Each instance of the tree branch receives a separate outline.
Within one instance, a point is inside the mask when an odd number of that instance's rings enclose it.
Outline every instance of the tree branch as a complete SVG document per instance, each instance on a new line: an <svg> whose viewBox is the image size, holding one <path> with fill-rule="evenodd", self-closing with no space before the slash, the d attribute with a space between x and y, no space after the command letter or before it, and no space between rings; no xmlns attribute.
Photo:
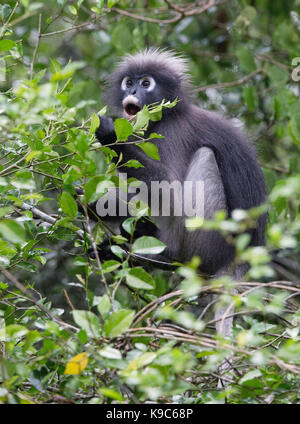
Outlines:
<svg viewBox="0 0 300 424"><path fill-rule="evenodd" d="M32 212L36 217L41 219L41 220L50 224L53 225L57 222L57 219L49 215L35 207L35 206L27 204L28 203L22 203L19 207L24 210L28 210ZM76 233L80 238L84 238L84 231L82 230L77 230Z"/></svg>
<svg viewBox="0 0 300 424"><path fill-rule="evenodd" d="M237 80L230 82L220 83L208 85L197 88L193 90L195 93L204 91L211 88L215 89L222 88L227 88L236 86L244 84L246 82L252 78L256 75L264 72L264 68L259 68L247 75Z"/></svg>
<svg viewBox="0 0 300 424"><path fill-rule="evenodd" d="M175 16L173 18L165 19L160 19L152 18L140 15L137 15L121 9L112 6L111 10L121 15L134 19L142 21L151 23L164 24L168 24L177 22L183 17L183 13L176 12Z"/></svg>
<svg viewBox="0 0 300 424"><path fill-rule="evenodd" d="M137 15L126 10L121 9L114 7L111 8L112 11L125 16L129 17L133 19L140 20L145 22L161 24L169 24L179 22L182 18L186 17L199 15L203 13L214 6L218 6L228 1L229 0L222 0L218 2L217 0L210 0L201 6L197 6L190 10L190 5L186 6L182 6L173 4L170 0L165 0L169 8L164 11L166 12L170 10L174 12L174 17L166 19L161 19L153 18L141 15Z"/></svg>

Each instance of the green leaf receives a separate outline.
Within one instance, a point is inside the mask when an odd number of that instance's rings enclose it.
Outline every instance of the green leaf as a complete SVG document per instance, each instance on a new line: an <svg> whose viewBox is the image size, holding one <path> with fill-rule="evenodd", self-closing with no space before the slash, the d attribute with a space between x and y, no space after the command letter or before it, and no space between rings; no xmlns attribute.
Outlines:
<svg viewBox="0 0 300 424"><path fill-rule="evenodd" d="M85 331L81 329L78 333L77 336L80 341L82 344L86 344L88 339L86 332L87 331Z"/></svg>
<svg viewBox="0 0 300 424"><path fill-rule="evenodd" d="M293 115L290 120L288 124L288 130L289 134L291 137L294 144L300 145L300 125L299 118L300 120L300 116L299 114L297 115Z"/></svg>
<svg viewBox="0 0 300 424"><path fill-rule="evenodd" d="M132 47L133 43L132 34L128 24L128 22L119 21L114 27L114 28L111 34L111 41L112 45L122 52L122 53L130 51Z"/></svg>
<svg viewBox="0 0 300 424"><path fill-rule="evenodd" d="M123 166L127 167L136 168L144 167L140 162L134 159L130 159L132 160L127 161Z"/></svg>
<svg viewBox="0 0 300 424"><path fill-rule="evenodd" d="M126 220L122 222L122 228L129 234L133 234L133 232L135 228L135 218L129 217L131 218L127 218Z"/></svg>
<svg viewBox="0 0 300 424"><path fill-rule="evenodd" d="M90 203L95 201L105 194L109 187L112 187L112 182L109 180L104 176L96 176L91 178L85 186L84 190L87 203Z"/></svg>
<svg viewBox="0 0 300 424"><path fill-rule="evenodd" d="M97 244L101 244L104 239L105 235L106 234L102 224L99 222L94 226L92 230L92 234L96 243Z"/></svg>
<svg viewBox="0 0 300 424"><path fill-rule="evenodd" d="M98 305L97 303L97 308L102 317L103 317L109 312L111 307L111 303L109 298L107 294L104 294L100 299Z"/></svg>
<svg viewBox="0 0 300 424"><path fill-rule="evenodd" d="M146 272L142 267L136 267L131 269L130 269L126 276L126 279L127 283L130 287L138 289L151 290L155 288L155 282L151 275Z"/></svg>
<svg viewBox="0 0 300 424"><path fill-rule="evenodd" d="M114 235L113 234L112 239L114 242L114 243L119 244L123 244L127 242L128 240L127 238L121 235Z"/></svg>
<svg viewBox="0 0 300 424"><path fill-rule="evenodd" d="M5 178L1 177L0 178L0 187L4 187L4 186L8 185L8 184Z"/></svg>
<svg viewBox="0 0 300 424"><path fill-rule="evenodd" d="M0 207L0 217L2 217L7 216L13 212L13 208L10 206L3 206L5 207Z"/></svg>
<svg viewBox="0 0 300 424"><path fill-rule="evenodd" d="M118 3L119 0L108 0L107 4L109 8L113 7L114 5Z"/></svg>
<svg viewBox="0 0 300 424"><path fill-rule="evenodd" d="M108 358L111 359L122 359L122 355L120 351L109 346L104 347L106 348L100 350L99 353L102 357Z"/></svg>
<svg viewBox="0 0 300 424"><path fill-rule="evenodd" d="M256 97L256 95L254 87L251 85L252 86L245 87L243 90L243 96L249 111L254 112L256 104L257 104Z"/></svg>
<svg viewBox="0 0 300 424"><path fill-rule="evenodd" d="M107 110L107 106L104 106L98 113L99 116L100 114L100 117L106 114Z"/></svg>
<svg viewBox="0 0 300 424"><path fill-rule="evenodd" d="M152 143L148 142L144 142L137 144L148 156L155 160L160 160L160 157L158 149L156 145Z"/></svg>
<svg viewBox="0 0 300 424"><path fill-rule="evenodd" d="M73 5L69 5L68 7L71 14L76 15L77 15L77 10L75 6Z"/></svg>
<svg viewBox="0 0 300 424"><path fill-rule="evenodd" d="M81 155L83 157L85 156L88 150L89 146L89 139L88 135L82 132L81 132L77 138L76 137L76 142L75 144L78 151Z"/></svg>
<svg viewBox="0 0 300 424"><path fill-rule="evenodd" d="M75 322L79 327L85 331L89 337L99 337L101 333L100 324L98 317L93 313L89 311L83 310L73 310L72 312L73 318Z"/></svg>
<svg viewBox="0 0 300 424"><path fill-rule="evenodd" d="M73 197L67 192L63 192L60 198L59 203L62 210L66 215L72 218L76 216L78 209L77 204Z"/></svg>
<svg viewBox="0 0 300 424"><path fill-rule="evenodd" d="M149 110L150 116L150 120L154 122L159 121L162 119L162 107L160 104L159 107L156 108L150 111Z"/></svg>
<svg viewBox="0 0 300 424"><path fill-rule="evenodd" d="M16 44L13 40L5 39L0 41L0 51L4 51L12 49Z"/></svg>
<svg viewBox="0 0 300 424"><path fill-rule="evenodd" d="M12 324L7 326L0 329L0 340L2 341L6 341L10 339L18 339L24 336L29 330L24 326L16 324Z"/></svg>
<svg viewBox="0 0 300 424"><path fill-rule="evenodd" d="M131 310L121 309L119 311L115 312L112 313L106 321L104 325L104 328L105 336L111 338L116 337L126 331L130 326L133 320L135 313L135 312Z"/></svg>
<svg viewBox="0 0 300 424"><path fill-rule="evenodd" d="M26 234L24 228L14 220L1 220L0 223L0 233L4 238L13 243L23 243L26 239Z"/></svg>
<svg viewBox="0 0 300 424"><path fill-rule="evenodd" d="M145 105L142 110L137 113L136 121L134 125L134 131L138 132L139 131L144 130L147 128L150 118L150 114L147 107Z"/></svg>
<svg viewBox="0 0 300 424"><path fill-rule="evenodd" d="M250 6L246 6L242 11L241 15L246 19L250 22L249 23L254 20L257 15L256 9L255 8Z"/></svg>
<svg viewBox="0 0 300 424"><path fill-rule="evenodd" d="M108 260L110 261L105 261L102 265L103 273L109 273L115 270L120 267L121 263L115 260Z"/></svg>
<svg viewBox="0 0 300 424"><path fill-rule="evenodd" d="M99 391L103 396L108 397L112 399L114 399L120 402L122 402L124 399L121 393L115 391L115 390L108 388L100 388Z"/></svg>
<svg viewBox="0 0 300 424"><path fill-rule="evenodd" d="M162 242L156 238L149 236L143 236L139 238L133 243L132 250L133 253L142 254L158 254L162 252L166 247L166 245Z"/></svg>
<svg viewBox="0 0 300 424"><path fill-rule="evenodd" d="M90 128L90 135L93 135L98 128L99 128L100 124L100 119L97 114L94 113L92 116Z"/></svg>
<svg viewBox="0 0 300 424"><path fill-rule="evenodd" d="M149 137L151 139L162 139L165 137L162 135L158 134L154 132L155 133L151 133Z"/></svg>
<svg viewBox="0 0 300 424"><path fill-rule="evenodd" d="M51 82L54 82L66 79L72 77L76 70L83 68L85 66L85 62L81 61L79 61L69 62L65 67L61 69L59 64L59 66L58 67L58 62L52 60L51 62L54 66L55 70L51 78Z"/></svg>
<svg viewBox="0 0 300 424"><path fill-rule="evenodd" d="M257 370L250 371L243 376L239 381L239 384L242 384L249 381L249 380L253 380L254 378L261 377L262 374L260 370L259 369L255 369Z"/></svg>
<svg viewBox="0 0 300 424"><path fill-rule="evenodd" d="M152 352L146 352L129 362L126 371L136 370L140 368L144 367L149 364L156 358L157 354L158 353Z"/></svg>
<svg viewBox="0 0 300 424"><path fill-rule="evenodd" d="M122 259L124 254L125 254L125 252L120 246L114 245L112 247L111 245L111 250L113 254L121 259Z"/></svg>
<svg viewBox="0 0 300 424"><path fill-rule="evenodd" d="M23 170L25 171L19 171L15 173L11 183L14 187L21 189L25 189L30 190L35 189L35 183L31 172L29 171Z"/></svg>
<svg viewBox="0 0 300 424"><path fill-rule="evenodd" d="M237 49L236 54L238 58L240 65L241 69L247 72L251 72L255 70L256 66L253 55L249 49L244 47L241 47Z"/></svg>
<svg viewBox="0 0 300 424"><path fill-rule="evenodd" d="M37 157L41 156L42 152L40 151L33 151L29 152L25 159L26 163L30 162L32 160Z"/></svg>
<svg viewBox="0 0 300 424"><path fill-rule="evenodd" d="M269 83L272 85L277 85L282 84L287 82L289 78L289 72L275 65L270 65L270 63L266 69L270 78L271 82Z"/></svg>
<svg viewBox="0 0 300 424"><path fill-rule="evenodd" d="M117 140L122 141L126 141L128 138L133 132L133 127L129 121L127 119L123 118L118 118L120 119L116 119L114 123L115 127L115 131L117 136Z"/></svg>

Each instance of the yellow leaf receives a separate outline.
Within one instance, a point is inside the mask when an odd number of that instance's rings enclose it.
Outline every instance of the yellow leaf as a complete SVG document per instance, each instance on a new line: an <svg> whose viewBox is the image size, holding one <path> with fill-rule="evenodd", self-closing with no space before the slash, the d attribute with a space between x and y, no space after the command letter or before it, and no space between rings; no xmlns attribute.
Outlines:
<svg viewBox="0 0 300 424"><path fill-rule="evenodd" d="M64 372L64 374L75 375L77 375L81 373L86 367L88 363L88 359L87 354L84 352L75 356L67 363L66 368Z"/></svg>
<svg viewBox="0 0 300 424"><path fill-rule="evenodd" d="M247 343L247 332L245 331L241 331L237 336L237 340L238 346L245 346Z"/></svg>

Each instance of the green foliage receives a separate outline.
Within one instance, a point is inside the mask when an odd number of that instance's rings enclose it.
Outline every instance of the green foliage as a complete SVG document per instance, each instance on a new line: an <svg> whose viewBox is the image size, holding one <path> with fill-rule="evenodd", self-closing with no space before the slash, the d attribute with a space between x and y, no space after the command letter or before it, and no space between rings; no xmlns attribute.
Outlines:
<svg viewBox="0 0 300 424"><path fill-rule="evenodd" d="M151 0L145 10L143 1L129 4L125 0L64 2L53 0L37 2L5 0L0 6L0 389L0 403L56 403L58 399L80 403L130 403L147 401L173 403L299 403L300 346L299 323L300 159L299 82L292 80L292 59L299 54L299 2L230 0L201 14L193 13L193 2L171 2L188 8L177 20L169 2ZM116 260L91 259L87 251L103 241L109 229L100 221L92 228L87 205L101 198L111 186L126 190L129 183L118 177L115 171L144 166L133 158L123 167L112 146L102 146L93 135L106 112L104 91L106 78L121 54L134 52L149 46L172 48L189 57L193 83L202 89L195 92L195 102L208 109L221 111L243 123L256 142L269 193L267 247L249 247L250 236L244 231L252 227L265 206L248 211L236 210L229 219L222 211L212 220L190 219L186 223L189 230L212 229L219 231L237 248L236 265L247 260L250 266L245 281L234 282L227 276L208 280L196 273L201 258L193 258L189 264L179 264L176 272L154 270L134 261L135 255L150 255L162 253L166 246L154 237L144 236L132 242L137 222L147 212L143 209L122 224L127 236L113 235L109 241ZM147 140L144 135L150 121L160 121L165 108L174 107L180 99L143 108L132 123L122 118L115 120L117 143L133 142L155 161L160 161L158 145L165 139L154 132ZM225 315L235 314L233 333L225 339L216 334L213 310L222 307ZM221 376L224 359L229 357L232 366ZM274 249L280 249L276 263L272 265L270 259ZM220 376L227 385L220 389L217 384ZM76 197L81 199L82 209L77 207ZM123 16L129 11L134 17Z"/></svg>

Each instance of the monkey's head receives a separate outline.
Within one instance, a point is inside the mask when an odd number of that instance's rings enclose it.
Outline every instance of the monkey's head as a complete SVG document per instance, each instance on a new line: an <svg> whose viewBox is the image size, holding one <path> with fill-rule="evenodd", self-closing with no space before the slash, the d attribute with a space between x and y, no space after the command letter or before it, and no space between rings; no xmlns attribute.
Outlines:
<svg viewBox="0 0 300 424"><path fill-rule="evenodd" d="M187 64L185 59L177 56L173 53L157 49L149 49L134 55L128 55L121 61L109 79L108 102L120 112L122 111L124 117L132 120L143 106L155 103L160 103L163 99L167 101L172 101L176 98L183 100L185 91L189 83Z"/></svg>

